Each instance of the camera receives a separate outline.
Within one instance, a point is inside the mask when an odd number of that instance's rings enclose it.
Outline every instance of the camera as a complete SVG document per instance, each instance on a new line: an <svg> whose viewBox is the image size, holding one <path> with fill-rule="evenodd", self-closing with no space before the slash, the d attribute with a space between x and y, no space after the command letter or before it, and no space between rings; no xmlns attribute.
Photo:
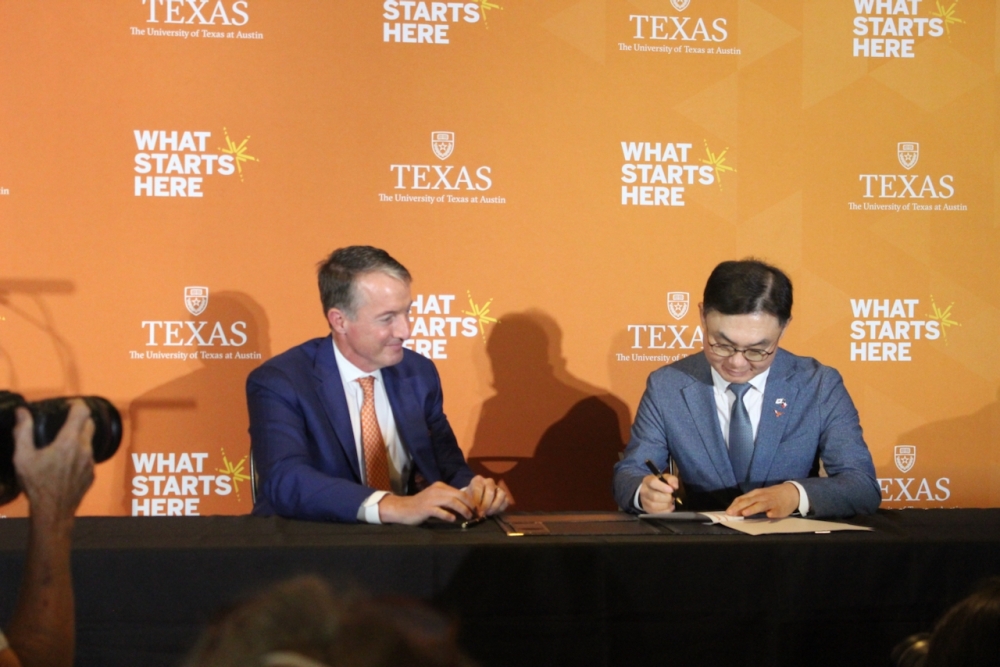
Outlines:
<svg viewBox="0 0 1000 667"><path fill-rule="evenodd" d="M122 435L122 424L119 412L107 399L96 396L61 397L32 402L28 402L19 394L7 391L0 391L0 506L17 497L21 491L13 464L14 443L13 430L16 423L16 408L23 407L31 413L34 426L34 443L37 448L45 447L53 441L66 421L70 410L69 401L77 397L87 405L95 427L92 444L94 462L100 463L110 458L118 449Z"/></svg>

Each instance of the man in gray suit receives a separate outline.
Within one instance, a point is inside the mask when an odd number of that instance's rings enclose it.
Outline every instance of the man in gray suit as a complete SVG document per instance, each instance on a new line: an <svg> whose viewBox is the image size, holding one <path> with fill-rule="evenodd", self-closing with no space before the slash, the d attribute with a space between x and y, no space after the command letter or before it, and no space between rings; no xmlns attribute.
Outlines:
<svg viewBox="0 0 1000 667"><path fill-rule="evenodd" d="M776 268L755 260L721 262L709 277L699 309L705 338L704 351L652 372L635 418L625 456L614 468L614 493L620 507L630 512L667 512L675 510L675 494L683 482L684 510L726 510L728 514L747 516L764 513L771 518L786 517L795 512L812 517L837 517L871 513L878 508L881 497L871 456L864 441L857 412L838 372L811 358L796 356L777 347L791 317L792 285L786 274ZM664 473L663 481L650 473L645 464L648 459L663 471L673 459L680 477ZM826 477L818 477L821 461Z"/></svg>

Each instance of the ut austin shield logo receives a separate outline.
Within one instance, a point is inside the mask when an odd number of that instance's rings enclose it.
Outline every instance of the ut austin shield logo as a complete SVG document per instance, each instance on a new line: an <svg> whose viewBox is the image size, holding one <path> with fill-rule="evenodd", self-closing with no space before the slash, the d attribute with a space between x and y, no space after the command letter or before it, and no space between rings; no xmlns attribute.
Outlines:
<svg viewBox="0 0 1000 667"><path fill-rule="evenodd" d="M184 292L184 300L186 308L192 316L197 316L204 312L207 307L209 299L209 288L201 286L187 286Z"/></svg>
<svg viewBox="0 0 1000 667"><path fill-rule="evenodd" d="M916 458L916 447L911 445L897 445L894 449L894 461L900 472L905 474L913 468Z"/></svg>
<svg viewBox="0 0 1000 667"><path fill-rule="evenodd" d="M672 6L679 12L683 11L690 5L690 0L671 0Z"/></svg>
<svg viewBox="0 0 1000 667"><path fill-rule="evenodd" d="M679 320L683 318L688 313L689 307L689 293L685 292L669 292L667 295L667 308L669 313L674 319Z"/></svg>
<svg viewBox="0 0 1000 667"><path fill-rule="evenodd" d="M455 134L452 132L436 131L431 133L431 143L434 154L441 160L445 160L452 154L454 147Z"/></svg>
<svg viewBox="0 0 1000 667"><path fill-rule="evenodd" d="M919 143L913 142L899 142L897 146L897 155L900 163L905 169L910 170L916 165L919 158Z"/></svg>

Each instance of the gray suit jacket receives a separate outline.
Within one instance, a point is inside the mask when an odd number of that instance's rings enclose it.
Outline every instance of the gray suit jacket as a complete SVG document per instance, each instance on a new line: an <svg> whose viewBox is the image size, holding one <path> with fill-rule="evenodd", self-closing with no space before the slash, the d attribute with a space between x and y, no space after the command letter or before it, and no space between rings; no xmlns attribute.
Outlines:
<svg viewBox="0 0 1000 667"><path fill-rule="evenodd" d="M717 416L710 365L702 352L655 371L650 375L631 430L631 438L623 458L614 468L614 493L620 508L637 512L632 500L643 477L649 474L643 462L648 458L665 470L670 457L676 462L686 494L686 510L725 509L734 498L752 489L794 480L803 486L810 501L810 516L833 517L872 513L878 508L881 498L870 453L864 441L857 412L838 372L811 358L800 357L778 349L767 380L748 482L741 487L736 482ZM828 477L818 477L820 460Z"/></svg>

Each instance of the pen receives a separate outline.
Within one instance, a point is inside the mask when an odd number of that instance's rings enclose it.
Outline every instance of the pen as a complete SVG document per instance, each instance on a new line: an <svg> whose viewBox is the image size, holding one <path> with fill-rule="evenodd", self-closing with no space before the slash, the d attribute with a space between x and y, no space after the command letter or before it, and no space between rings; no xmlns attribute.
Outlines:
<svg viewBox="0 0 1000 667"><path fill-rule="evenodd" d="M460 524L461 529L466 529L484 522L487 518L484 514L467 520L462 521Z"/></svg>
<svg viewBox="0 0 1000 667"><path fill-rule="evenodd" d="M673 488L663 476L663 474L651 460L646 459L645 464L652 474L656 476L662 482ZM674 500L677 505L684 505L681 499L675 495ZM677 488L673 490L676 492Z"/></svg>

